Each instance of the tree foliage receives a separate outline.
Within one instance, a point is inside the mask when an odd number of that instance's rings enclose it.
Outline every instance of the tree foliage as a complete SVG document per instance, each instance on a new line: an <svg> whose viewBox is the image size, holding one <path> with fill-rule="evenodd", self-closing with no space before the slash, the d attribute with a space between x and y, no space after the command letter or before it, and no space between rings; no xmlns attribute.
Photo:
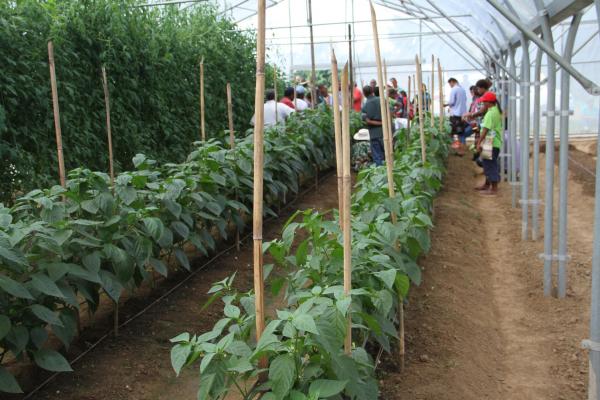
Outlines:
<svg viewBox="0 0 600 400"><path fill-rule="evenodd" d="M144 153L160 161L182 162L192 148L192 142L199 139L199 60L204 57L205 64L206 132L215 132L226 127L226 83L231 81L236 127L245 129L253 111L255 59L253 37L238 30L233 22L223 18L211 6L198 6L183 10L173 6L156 8L135 7L135 0L20 0L0 2L0 64L2 68L0 81L0 200L8 200L35 187L49 186L57 181L57 160L48 64L47 41L54 42L66 169L84 166L93 170L108 171L108 162L101 66L108 70L116 169L121 171L132 167L130 160L137 153Z"/></svg>

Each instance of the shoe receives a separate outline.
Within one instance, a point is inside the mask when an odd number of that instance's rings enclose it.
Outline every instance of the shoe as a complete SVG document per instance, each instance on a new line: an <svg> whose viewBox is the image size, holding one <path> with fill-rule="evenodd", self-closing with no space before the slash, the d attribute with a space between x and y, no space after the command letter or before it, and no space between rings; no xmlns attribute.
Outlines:
<svg viewBox="0 0 600 400"><path fill-rule="evenodd" d="M488 190L484 190L479 192L480 195L486 197L495 197L497 196L497 192L495 191Z"/></svg>

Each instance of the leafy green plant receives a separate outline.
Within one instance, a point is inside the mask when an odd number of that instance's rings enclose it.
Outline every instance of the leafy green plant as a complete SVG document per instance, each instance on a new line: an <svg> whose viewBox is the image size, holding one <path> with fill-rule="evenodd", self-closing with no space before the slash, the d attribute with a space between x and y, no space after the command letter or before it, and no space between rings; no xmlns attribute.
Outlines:
<svg viewBox="0 0 600 400"><path fill-rule="evenodd" d="M376 399L378 391L373 357L365 350L377 346L389 352L398 338L397 317L399 304L406 299L411 283L419 284L422 277L416 258L430 247L429 230L433 225L431 219L433 197L441 185L448 148L448 136L430 127L427 131L428 159L422 164L419 137L411 138L408 146L396 145L394 175L397 194L392 200L388 196L385 167L373 167L360 172L352 200L352 289L349 296L343 294L343 242L337 212L333 210L333 218L311 210L296 212L284 227L281 238L265 244L263 250L272 256L275 264L265 265L265 276L275 296L284 288L284 307L278 309L258 341L251 336L254 323L253 292L238 294L233 288L233 277L217 283L210 292L214 293L208 304L220 297L223 301L225 318L220 320L211 331L198 336L185 333L173 338L172 363L176 372L200 360L200 385L198 399L220 400L232 392L237 392L245 399L253 399L261 393L263 399ZM351 355L344 354L343 346L348 316L352 322L353 347ZM273 268L279 268L281 273L272 278ZM392 222L391 213L397 214L397 223Z"/></svg>
<svg viewBox="0 0 600 400"><path fill-rule="evenodd" d="M77 333L81 298L92 313L96 310L103 292L117 304L123 292L134 291L155 273L166 276L172 264L188 270L192 267L188 256L191 248L205 255L214 250L218 241L227 240L235 229L243 230L249 218L252 195L252 136L238 139L233 151L214 140L197 144L184 163L163 165L139 153L133 158L135 170L118 174L113 188L107 174L80 168L69 171L67 186L34 190L17 199L11 208L0 206L0 361L0 391L17 392L21 389L5 367L10 358L33 360L40 367L54 371L71 369L63 356L47 347L48 334L53 333L67 348ZM327 169L333 162L332 114L328 111L309 111L291 116L286 127L278 126L265 132L265 213L275 214L272 208L280 203L283 195L296 193L302 180L314 175L316 166Z"/></svg>

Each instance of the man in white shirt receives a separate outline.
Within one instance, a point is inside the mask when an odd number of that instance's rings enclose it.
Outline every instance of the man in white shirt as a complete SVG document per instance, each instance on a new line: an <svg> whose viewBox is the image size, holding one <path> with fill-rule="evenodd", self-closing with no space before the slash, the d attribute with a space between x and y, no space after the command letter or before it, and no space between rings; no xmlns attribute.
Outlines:
<svg viewBox="0 0 600 400"><path fill-rule="evenodd" d="M302 111L308 108L309 108L308 104L304 98L305 94L305 90L304 86L298 85L295 90L296 90L296 98L294 99L294 103L296 106L296 110L298 111Z"/></svg>
<svg viewBox="0 0 600 400"><path fill-rule="evenodd" d="M270 89L266 91L266 102L264 105L264 126L265 128L273 126L279 123L285 124L285 121L293 111L295 110L281 103L276 103L275 99L275 95L274 90ZM255 123L255 116L253 116L251 120L251 124L254 125Z"/></svg>

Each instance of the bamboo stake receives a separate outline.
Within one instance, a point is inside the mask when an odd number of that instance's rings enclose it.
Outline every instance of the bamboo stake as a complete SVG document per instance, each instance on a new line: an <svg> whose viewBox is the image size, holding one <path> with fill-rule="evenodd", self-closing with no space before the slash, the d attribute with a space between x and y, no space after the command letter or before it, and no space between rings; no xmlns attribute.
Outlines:
<svg viewBox="0 0 600 400"><path fill-rule="evenodd" d="M385 102L384 95L380 92L380 108L381 108L385 158L387 170L387 176L389 197L391 198L395 197L395 192L393 174L393 151L390 145L390 138L389 123L388 108ZM379 82L383 82L383 71L380 51L376 12L371 1L370 2L371 19L374 41L374 46L377 65L377 78ZM397 220L396 215L392 212L392 222L395 224ZM385 89L385 82L383 87L380 86L380 91Z"/></svg>
<svg viewBox="0 0 600 400"><path fill-rule="evenodd" d="M235 147L235 136L233 118L233 112L232 99L231 86L229 81L226 86L227 100L228 122L229 131L230 135L230 148L233 150ZM236 225L235 240L236 250L239 251L240 249L240 234L239 230ZM235 199L238 200L237 191L236 189Z"/></svg>
<svg viewBox="0 0 600 400"><path fill-rule="evenodd" d="M203 142L206 140L205 127L205 109L204 86L204 63L202 58L200 65L200 107L201 129L201 138Z"/></svg>
<svg viewBox="0 0 600 400"><path fill-rule="evenodd" d="M104 66L102 68L102 74L104 93L105 100L106 120L106 125L108 141L109 163L109 169L111 186L114 190L114 163L113 158L112 135L111 127L110 108L110 104L109 91L108 87L106 70Z"/></svg>
<svg viewBox="0 0 600 400"><path fill-rule="evenodd" d="M273 68L273 73L274 81L273 86L275 101L275 122L278 123L278 114L277 105L278 101L277 84L277 68L275 64Z"/></svg>
<svg viewBox="0 0 600 400"><path fill-rule="evenodd" d="M340 228L343 229L344 202L343 201L343 163L342 137L340 115L340 111L339 96L333 96L334 134L335 132L336 160L336 170L338 186L338 200L339 214ZM334 88L339 86L338 66L334 51L332 47L331 55L332 84Z"/></svg>
<svg viewBox="0 0 600 400"><path fill-rule="evenodd" d="M441 66L439 57L437 61L438 69L439 93L440 99L440 109L439 122L439 126L440 134L443 130L444 120L444 95L443 90L444 84L443 82Z"/></svg>
<svg viewBox="0 0 600 400"><path fill-rule="evenodd" d="M263 179L264 157L263 139L264 123L264 107L263 103L265 84L265 5L266 0L258 0L257 5L258 10L257 15L258 21L257 40L255 107L254 145L253 208L253 252L256 328L256 337L258 341L264 330L264 294L263 261L262 243L263 235Z"/></svg>
<svg viewBox="0 0 600 400"><path fill-rule="evenodd" d="M411 126L410 111L412 107L411 98L411 77L409 74L408 79L408 86L407 101L407 105L406 103L407 110L405 110L407 117L407 133L406 137L407 147L409 146L410 142L411 130Z"/></svg>
<svg viewBox="0 0 600 400"><path fill-rule="evenodd" d="M226 86L227 98L228 123L229 130L230 136L230 147L231 149L235 148L235 138L233 118L232 96L230 83L228 82Z"/></svg>
<svg viewBox="0 0 600 400"><path fill-rule="evenodd" d="M316 110L317 102L316 79L316 66L315 61L314 40L313 31L312 8L312 0L308 0L309 27L310 37L311 61L311 76L310 80L311 100L311 108Z"/></svg>
<svg viewBox="0 0 600 400"><path fill-rule="evenodd" d="M49 64L51 85L54 119L56 140L60 183L62 187L66 187L66 182L62 138L60 119L60 114L56 79L55 66L53 42L49 40L48 45Z"/></svg>
<svg viewBox="0 0 600 400"><path fill-rule="evenodd" d="M352 257L351 240L351 193L352 189L351 184L350 161L350 141L349 98L347 90L342 90L342 142L343 148L342 152L343 158L343 225L344 281L344 294L349 297L351 290ZM348 315L346 335L344 343L344 347L346 354L350 354L352 349L351 314L349 309ZM346 62L342 74L342 88L348 87L348 65Z"/></svg>
<svg viewBox="0 0 600 400"><path fill-rule="evenodd" d="M389 144L392 154L394 150L393 143L393 132L392 122L393 118L390 118L389 113L386 119L386 120L389 126L388 131L389 133L390 131L389 140ZM384 90L385 96L386 112L389 112L390 107L389 104L389 96L387 88ZM386 86L387 86L388 79L387 70L387 63L385 59L383 60L384 68L384 79L386 83Z"/></svg>
<svg viewBox="0 0 600 400"><path fill-rule="evenodd" d="M431 82L431 108L430 125L433 129L434 125L435 127L434 109L435 84L435 57L436 56L432 55L432 61Z"/></svg>
<svg viewBox="0 0 600 400"><path fill-rule="evenodd" d="M417 73L417 86L420 88L418 97L419 113L419 124L421 144L422 161L424 165L426 161L425 139L424 130L424 119L423 98L424 94L422 84L422 73L420 61L417 54L415 58L416 63Z"/></svg>

